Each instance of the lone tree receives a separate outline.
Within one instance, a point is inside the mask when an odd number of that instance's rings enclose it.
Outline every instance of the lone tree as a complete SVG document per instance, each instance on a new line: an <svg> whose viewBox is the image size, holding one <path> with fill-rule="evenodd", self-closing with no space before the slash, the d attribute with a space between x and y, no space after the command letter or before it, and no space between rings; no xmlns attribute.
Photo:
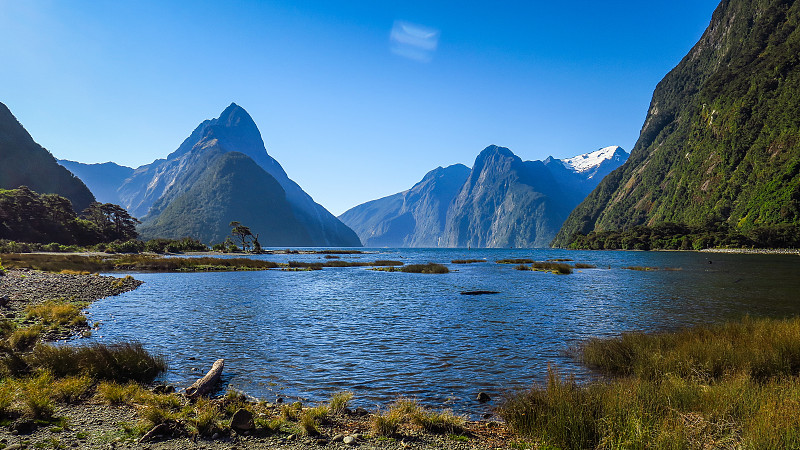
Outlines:
<svg viewBox="0 0 800 450"><path fill-rule="evenodd" d="M231 234L238 237L242 243L242 247L243 251L247 251L249 245L247 241L248 237L254 237L249 227L242 225L237 221L233 221L229 224L232 228Z"/></svg>

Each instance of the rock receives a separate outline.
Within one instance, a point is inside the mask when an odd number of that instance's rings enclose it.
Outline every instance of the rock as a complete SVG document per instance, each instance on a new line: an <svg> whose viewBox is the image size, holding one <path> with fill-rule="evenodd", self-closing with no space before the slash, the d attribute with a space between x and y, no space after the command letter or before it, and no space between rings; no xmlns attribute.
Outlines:
<svg viewBox="0 0 800 450"><path fill-rule="evenodd" d="M12 434L21 435L28 435L32 433L36 428L36 424L33 420L25 419L18 419L10 425L9 429L12 431Z"/></svg>
<svg viewBox="0 0 800 450"><path fill-rule="evenodd" d="M25 448L20 444L12 444L10 445L5 447L5 450L17 450Z"/></svg>
<svg viewBox="0 0 800 450"><path fill-rule="evenodd" d="M236 431L243 432L251 430L255 427L253 413L243 408L239 408L233 415L231 421L230 427Z"/></svg>
<svg viewBox="0 0 800 450"><path fill-rule="evenodd" d="M319 439L317 439L316 442L317 445L323 446L327 445L329 441L327 439L321 438Z"/></svg>
<svg viewBox="0 0 800 450"><path fill-rule="evenodd" d="M6 296L0 296L0 307L5 307L9 305L10 299Z"/></svg>
<svg viewBox="0 0 800 450"><path fill-rule="evenodd" d="M353 413L357 416L365 416L369 415L369 412L365 409L361 407L357 407L354 411Z"/></svg>
<svg viewBox="0 0 800 450"><path fill-rule="evenodd" d="M363 439L363 435L359 433L355 433L353 436L356 440L360 440Z"/></svg>
<svg viewBox="0 0 800 450"><path fill-rule="evenodd" d="M491 413L486 413L481 416L485 419L488 419L492 417L494 415Z"/></svg>
<svg viewBox="0 0 800 450"><path fill-rule="evenodd" d="M343 438L343 443L349 445L355 445L356 441L356 438L353 436L347 436Z"/></svg>
<svg viewBox="0 0 800 450"><path fill-rule="evenodd" d="M215 432L211 437L212 440L216 440L219 439L220 435L218 432Z"/></svg>
<svg viewBox="0 0 800 450"><path fill-rule="evenodd" d="M281 397L277 397L275 403L279 404L283 403L284 399Z"/></svg>
<svg viewBox="0 0 800 450"><path fill-rule="evenodd" d="M481 403L485 403L490 401L492 399L491 398L488 394L484 392L480 392L477 396L477 400Z"/></svg>
<svg viewBox="0 0 800 450"><path fill-rule="evenodd" d="M342 442L345 436L342 434L337 434L330 440L333 442Z"/></svg>

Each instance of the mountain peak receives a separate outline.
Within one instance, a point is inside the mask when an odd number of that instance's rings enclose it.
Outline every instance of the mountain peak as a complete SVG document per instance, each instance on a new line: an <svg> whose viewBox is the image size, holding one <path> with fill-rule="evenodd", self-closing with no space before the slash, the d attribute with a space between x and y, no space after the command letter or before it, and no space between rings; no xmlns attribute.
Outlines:
<svg viewBox="0 0 800 450"><path fill-rule="evenodd" d="M589 171L595 168L607 160L618 159L625 160L629 154L619 146L608 146L592 152L575 156L571 158L561 160L565 167L576 172L581 173Z"/></svg>

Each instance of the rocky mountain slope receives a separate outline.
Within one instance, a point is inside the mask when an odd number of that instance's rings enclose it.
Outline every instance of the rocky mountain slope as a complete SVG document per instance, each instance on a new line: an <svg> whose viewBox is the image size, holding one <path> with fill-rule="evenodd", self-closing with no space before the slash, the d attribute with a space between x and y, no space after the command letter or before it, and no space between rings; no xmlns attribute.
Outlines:
<svg viewBox="0 0 800 450"><path fill-rule="evenodd" d="M232 103L218 118L203 121L178 148L164 159L136 168L117 186L116 193L120 204L132 214L143 220L140 230L143 237L181 237L192 231L191 235L209 243L215 242L230 231L220 234L232 219L251 227L254 232L262 232L261 244L265 246L275 245L312 246L361 246L356 234L315 201L289 178L278 162L269 156L258 128L248 113L238 105ZM266 224L292 226L294 230L267 230L259 227ZM189 198L190 194L197 195L211 203L201 205ZM218 160L221 154L236 152L240 156ZM94 188L101 192L105 187L98 183L89 183ZM229 170L244 170L241 181L235 178L239 175ZM266 183L260 189L254 185L255 179ZM223 178L216 181L209 179L212 174ZM254 165L243 163L241 157L250 160ZM289 209L278 205L285 201ZM244 216L253 218L248 223ZM218 187L219 193L210 192Z"/></svg>
<svg viewBox="0 0 800 450"><path fill-rule="evenodd" d="M447 212L450 205L469 175L471 169L461 164L455 164L445 168L439 167L427 173L421 181L406 191L359 205L343 213L339 218L356 232L366 247L442 247L441 239L444 234Z"/></svg>
<svg viewBox="0 0 800 450"><path fill-rule="evenodd" d="M523 161L506 148L490 145L479 154L472 169L459 165L435 169L409 190L354 207L340 216L341 220L356 231L366 246L385 247L543 247L548 245L572 208L586 196L603 176L621 165L629 155L619 147L609 147L567 160L560 160L551 157L544 161Z"/></svg>
<svg viewBox="0 0 800 450"><path fill-rule="evenodd" d="M105 203L121 204L121 200L117 191L118 187L129 177L133 174L134 169L129 167L123 166L110 162L95 164L89 164L66 160L58 160L58 163L69 170L83 181L86 185L90 187L98 202Z"/></svg>
<svg viewBox="0 0 800 450"><path fill-rule="evenodd" d="M566 247L575 233L624 229L639 225L655 225L667 222L696 226L706 223L722 223L744 232L761 226L800 223L800 44L800 3L780 0L723 0L714 13L709 27L689 53L656 87L642 131L627 163L607 177L569 216L553 244Z"/></svg>
<svg viewBox="0 0 800 450"><path fill-rule="evenodd" d="M36 192L58 194L70 200L75 211L80 212L96 199L82 181L65 168L59 165L54 157L45 149L36 143L30 135L13 115L6 105L0 103L0 188L7 189L14 189L24 185Z"/></svg>

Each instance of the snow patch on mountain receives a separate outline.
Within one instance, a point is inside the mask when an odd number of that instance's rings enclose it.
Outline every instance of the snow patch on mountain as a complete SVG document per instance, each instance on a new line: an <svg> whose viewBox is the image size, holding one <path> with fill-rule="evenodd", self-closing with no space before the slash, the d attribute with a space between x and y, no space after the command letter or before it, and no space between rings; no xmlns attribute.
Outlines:
<svg viewBox="0 0 800 450"><path fill-rule="evenodd" d="M612 159L620 152L626 156L627 156L626 152L619 146L609 146L596 151L561 160L562 164L568 169L580 173L584 173L597 167L605 161Z"/></svg>

